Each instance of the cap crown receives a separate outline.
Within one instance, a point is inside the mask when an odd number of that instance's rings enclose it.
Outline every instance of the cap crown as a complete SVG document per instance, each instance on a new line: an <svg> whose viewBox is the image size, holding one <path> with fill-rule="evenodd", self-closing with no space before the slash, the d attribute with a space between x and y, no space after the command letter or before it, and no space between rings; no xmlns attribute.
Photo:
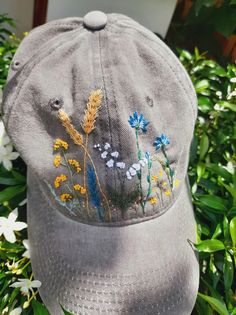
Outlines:
<svg viewBox="0 0 236 315"><path fill-rule="evenodd" d="M41 188L51 207L56 208L65 215L85 223L105 225L120 225L140 222L160 215L174 203L179 194L187 172L190 145L197 113L195 92L187 73L170 49L154 34L130 18L119 14L107 14L107 24L100 30L86 28L81 18L74 17L52 21L31 31L19 47L12 62L3 96L3 119L6 129L16 148L28 166L28 170L35 174Z"/></svg>

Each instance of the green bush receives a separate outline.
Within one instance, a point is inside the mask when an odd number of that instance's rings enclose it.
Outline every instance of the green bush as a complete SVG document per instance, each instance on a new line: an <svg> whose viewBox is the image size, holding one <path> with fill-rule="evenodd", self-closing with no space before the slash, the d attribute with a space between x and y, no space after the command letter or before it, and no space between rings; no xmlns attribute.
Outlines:
<svg viewBox="0 0 236 315"><path fill-rule="evenodd" d="M236 158L235 152L236 142L236 65L229 65L225 68L221 67L216 61L209 60L196 49L194 55L182 50L178 51L180 59L186 68L194 84L198 97L198 106L199 110L191 152L189 170L189 175L198 229L198 243L193 245L199 250L201 274L199 293L193 313L201 315L222 314L236 314L235 270L236 258L236 174L235 170ZM19 287L11 287L12 283L16 282L21 278L33 280L33 276L29 257L26 252L28 243L22 241L27 239L26 228L16 232L16 243L11 243L6 240L4 235L0 236L0 314L8 315L14 308L23 307L22 315L49 315L38 294L37 284L27 295L23 295ZM26 199L26 168L22 160L20 158L12 161L13 167L8 170L0 164L0 217L7 217L17 207L19 211L19 221L26 221L25 205ZM10 62L18 45L19 41L15 36L3 31L4 36L0 36L1 45L0 50L0 87L4 86ZM0 29L6 29L1 24L12 23L5 15L0 17ZM1 138L0 147L4 146Z"/></svg>
<svg viewBox="0 0 236 315"><path fill-rule="evenodd" d="M225 69L212 60L208 60L195 49L195 54L191 55L186 51L179 51L180 59L188 71L197 92L199 109L194 138L192 143L189 170L189 176L195 208L198 230L198 243L195 247L199 250L201 270L200 290L195 309L195 314L236 314L236 283L235 274L236 252L236 174L235 170L236 160L236 65L229 65Z"/></svg>

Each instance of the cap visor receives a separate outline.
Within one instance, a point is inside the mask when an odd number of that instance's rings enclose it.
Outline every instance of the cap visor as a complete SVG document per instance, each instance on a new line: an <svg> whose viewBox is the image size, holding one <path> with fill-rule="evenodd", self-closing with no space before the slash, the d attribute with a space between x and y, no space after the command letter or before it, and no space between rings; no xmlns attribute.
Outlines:
<svg viewBox="0 0 236 315"><path fill-rule="evenodd" d="M65 216L56 209L50 207L42 194L33 173L28 168L28 193L27 214L31 261L35 278L43 283L39 290L40 296L52 315L63 314L60 307L59 303L73 314L134 314L138 315L155 314L174 314L189 315L194 307L199 281L199 272L198 257L188 241L196 242L196 231L194 215L188 183L186 179L178 198L172 207L161 216L139 223L123 226L108 227L86 224L75 221Z"/></svg>

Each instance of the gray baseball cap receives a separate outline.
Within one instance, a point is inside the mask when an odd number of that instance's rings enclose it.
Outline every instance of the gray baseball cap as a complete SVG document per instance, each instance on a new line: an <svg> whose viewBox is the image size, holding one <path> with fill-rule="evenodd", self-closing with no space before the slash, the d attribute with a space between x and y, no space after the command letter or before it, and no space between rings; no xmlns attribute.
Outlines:
<svg viewBox="0 0 236 315"><path fill-rule="evenodd" d="M194 89L186 71L171 50L153 33L129 17L120 14L91 11L84 18L72 17L55 20L33 29L22 41L10 66L7 82L3 92L3 119L6 130L17 150L27 165L27 217L32 266L35 277L43 283L38 292L52 315L62 314L60 304L73 314L166 314L186 315L191 313L196 299L199 281L198 257L190 244L196 241L196 227L187 173L190 146L197 114L197 103Z"/></svg>

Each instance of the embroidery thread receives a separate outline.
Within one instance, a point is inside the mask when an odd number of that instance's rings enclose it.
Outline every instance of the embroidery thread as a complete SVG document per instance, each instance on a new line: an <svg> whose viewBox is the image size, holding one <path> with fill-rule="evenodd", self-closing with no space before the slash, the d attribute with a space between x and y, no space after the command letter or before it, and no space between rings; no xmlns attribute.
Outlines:
<svg viewBox="0 0 236 315"><path fill-rule="evenodd" d="M100 222L111 222L116 217L119 219L118 211L125 220L125 213L127 209L135 209L137 217L140 217L139 206L142 211L142 216L146 215L147 205L152 206L153 212L158 203L164 204L164 197L170 197L175 187L178 187L180 182L175 176L175 172L168 157L166 147L171 144L169 138L163 133L155 138L152 146L149 151L143 151L140 146L142 134L147 134L150 122L144 116L136 111L129 117L128 122L131 128L134 129L137 154L137 160L130 164L122 160L122 152L119 152L108 143L103 144L97 143L92 147L98 151L100 157L104 162L109 171L116 169L123 178L131 182L134 181L133 190L124 192L120 192L116 191L108 184L106 188L107 196L104 192L95 164L88 147L89 141L89 135L96 129L96 121L99 116L100 109L102 105L102 89L98 89L90 93L84 112L84 114L81 124L82 134L75 128L66 112L60 107L57 112L59 120L66 132L72 140L83 152L82 162L72 157L68 157L69 151L69 146L68 142L62 139L58 138L54 141L53 150L56 154L53 159L53 164L55 168L67 168L67 175L63 172L54 179L54 185L47 183L53 196L57 202L68 210L72 214L87 219L94 219L94 212ZM164 159L160 158L160 151Z"/></svg>

